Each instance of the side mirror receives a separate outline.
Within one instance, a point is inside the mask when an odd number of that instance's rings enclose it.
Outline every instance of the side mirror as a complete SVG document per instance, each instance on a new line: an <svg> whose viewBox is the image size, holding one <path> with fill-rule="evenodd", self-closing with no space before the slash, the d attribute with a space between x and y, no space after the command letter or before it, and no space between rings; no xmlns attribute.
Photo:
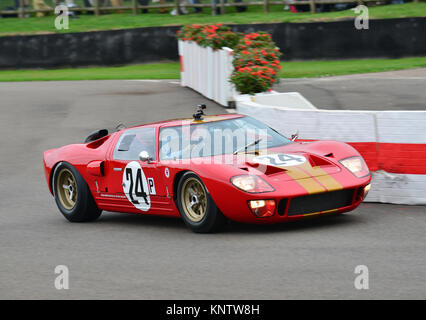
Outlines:
<svg viewBox="0 0 426 320"><path fill-rule="evenodd" d="M151 158L148 152L146 151L141 151L139 155L139 159L144 162L148 162L152 159Z"/></svg>
<svg viewBox="0 0 426 320"><path fill-rule="evenodd" d="M294 140L298 139L299 135L299 131L297 129L297 132L295 134L291 135L291 141L296 141Z"/></svg>

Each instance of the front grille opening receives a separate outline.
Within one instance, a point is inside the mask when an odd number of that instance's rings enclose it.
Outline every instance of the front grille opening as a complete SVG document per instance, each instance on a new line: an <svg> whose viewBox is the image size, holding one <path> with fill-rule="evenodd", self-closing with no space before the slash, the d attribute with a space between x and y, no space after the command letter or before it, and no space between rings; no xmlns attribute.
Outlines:
<svg viewBox="0 0 426 320"><path fill-rule="evenodd" d="M341 190L323 193L304 196L294 198L290 200L288 212L288 216L307 214L317 212L330 210L348 206L352 204L354 193L356 189L345 189Z"/></svg>
<svg viewBox="0 0 426 320"><path fill-rule="evenodd" d="M356 196L356 201L362 200L363 190L365 188L361 187L359 188L358 188Z"/></svg>
<svg viewBox="0 0 426 320"><path fill-rule="evenodd" d="M281 216L285 215L285 212L287 207L288 199L286 198L279 200L278 209L278 214Z"/></svg>

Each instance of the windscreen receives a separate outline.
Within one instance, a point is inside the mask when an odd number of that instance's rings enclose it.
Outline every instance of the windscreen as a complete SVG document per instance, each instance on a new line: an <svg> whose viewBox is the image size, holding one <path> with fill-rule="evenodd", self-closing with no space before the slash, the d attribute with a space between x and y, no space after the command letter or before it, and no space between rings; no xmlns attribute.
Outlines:
<svg viewBox="0 0 426 320"><path fill-rule="evenodd" d="M160 132L160 160L173 160L194 158L212 156L264 149L281 146L291 143L291 141L264 124L250 117L242 117L238 118L207 122L181 126L177 126L162 128Z"/></svg>

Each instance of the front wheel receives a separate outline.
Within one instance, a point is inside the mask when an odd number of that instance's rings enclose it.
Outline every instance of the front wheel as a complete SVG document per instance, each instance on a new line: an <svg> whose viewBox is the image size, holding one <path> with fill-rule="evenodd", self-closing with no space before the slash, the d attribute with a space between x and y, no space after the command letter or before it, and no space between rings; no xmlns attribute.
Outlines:
<svg viewBox="0 0 426 320"><path fill-rule="evenodd" d="M179 181L177 193L177 204L181 215L186 225L193 231L199 233L207 233L219 230L226 222L226 218L220 211L210 195L201 179L193 172L186 172Z"/></svg>
<svg viewBox="0 0 426 320"><path fill-rule="evenodd" d="M53 190L56 203L59 209L66 219L72 222L84 222L96 220L100 216L101 212L94 201L89 188L83 177L80 174L70 163L62 162L55 168L53 179Z"/></svg>

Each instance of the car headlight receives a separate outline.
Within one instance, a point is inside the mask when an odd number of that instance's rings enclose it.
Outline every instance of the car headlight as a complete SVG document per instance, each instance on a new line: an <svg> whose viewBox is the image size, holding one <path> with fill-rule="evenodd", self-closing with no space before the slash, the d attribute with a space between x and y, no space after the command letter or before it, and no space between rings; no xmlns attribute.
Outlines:
<svg viewBox="0 0 426 320"><path fill-rule="evenodd" d="M363 192L363 198L364 200L367 196L370 190L371 186L371 184L369 184L365 186Z"/></svg>
<svg viewBox="0 0 426 320"><path fill-rule="evenodd" d="M276 203L275 200L250 200L252 201L248 201L249 206L253 214L260 218L269 217L273 216L275 212Z"/></svg>
<svg viewBox="0 0 426 320"><path fill-rule="evenodd" d="M256 175L238 175L240 176L236 176L232 177L230 181L232 185L233 185L239 189L249 193L257 193L270 192L275 191L275 189L265 181L261 178Z"/></svg>
<svg viewBox="0 0 426 320"><path fill-rule="evenodd" d="M339 161L341 164L357 177L360 178L364 177L369 175L369 170L367 166L362 157L358 156L353 156L355 157L350 157Z"/></svg>

